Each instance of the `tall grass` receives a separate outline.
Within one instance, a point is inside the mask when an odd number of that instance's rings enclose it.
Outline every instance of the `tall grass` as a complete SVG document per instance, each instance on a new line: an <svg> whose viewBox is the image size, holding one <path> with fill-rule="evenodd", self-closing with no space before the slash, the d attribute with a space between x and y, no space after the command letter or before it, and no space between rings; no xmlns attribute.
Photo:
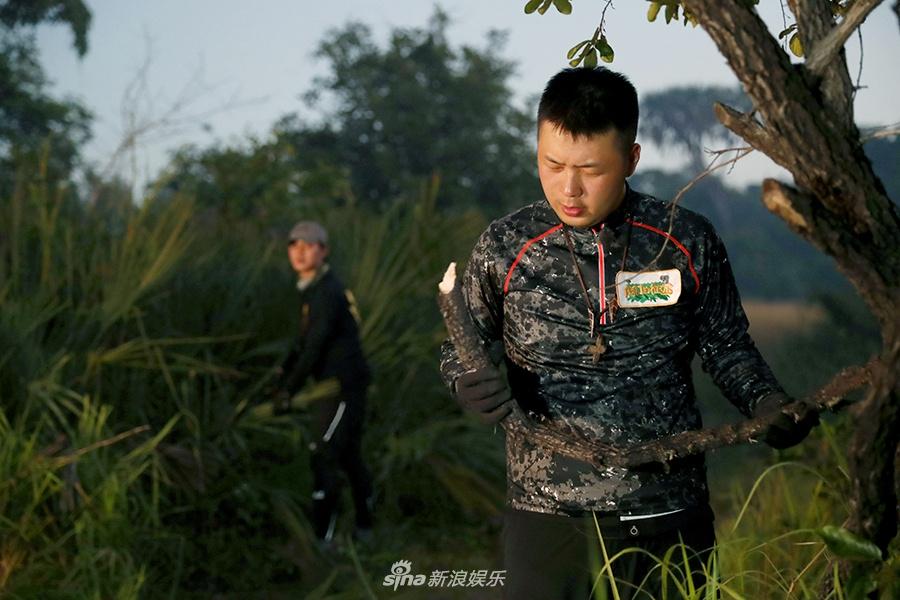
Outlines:
<svg viewBox="0 0 900 600"><path fill-rule="evenodd" d="M804 445L785 452L773 453L773 458L782 458L765 467L747 488L739 487L730 494L731 508L716 515L717 547L696 577L687 579L689 547L675 545L663 555L650 557L663 580L670 581L671 588L663 597L680 600L703 600L716 597L737 599L778 598L805 600L822 599L825 581L834 580L834 590L827 598L864 598L863 589L878 590L878 598L895 598L900 584L897 549L884 561L871 558L872 548L841 529L849 514L849 482L843 445L839 440L848 423L843 419L825 421ZM631 547L611 556L606 551L598 528L598 544L602 551L595 569L598 584L593 592L595 598L616 598L624 588L647 583L616 580L617 562L629 554L644 551ZM850 557L869 561L872 581L844 580L834 572L834 561Z"/></svg>
<svg viewBox="0 0 900 600"><path fill-rule="evenodd" d="M148 198L142 205L82 205L72 191L37 177L0 204L0 388L2 438L0 549L0 594L16 597L124 598L205 596L223 591L254 591L283 580L295 588L353 595L368 585L359 573L380 581L381 557L363 552L337 569L358 575L321 580L318 575L327 561L315 546L305 514L310 489L304 415L258 419L238 415L238 409L262 401L273 367L290 342L296 318L292 283L282 240L261 223L229 228L193 210L189 197ZM422 537L443 536L440 524L497 512L502 464L496 438L485 446L486 433L458 416L436 378L436 352L442 336L432 297L444 263L463 254L484 223L476 213L446 217L435 210L436 181L422 188L420 197L381 214L349 205L310 206L295 218L319 218L333 233L336 269L355 292L363 315L363 342L375 371L365 452L377 475L383 547L402 544L409 527L424 527Z"/></svg>

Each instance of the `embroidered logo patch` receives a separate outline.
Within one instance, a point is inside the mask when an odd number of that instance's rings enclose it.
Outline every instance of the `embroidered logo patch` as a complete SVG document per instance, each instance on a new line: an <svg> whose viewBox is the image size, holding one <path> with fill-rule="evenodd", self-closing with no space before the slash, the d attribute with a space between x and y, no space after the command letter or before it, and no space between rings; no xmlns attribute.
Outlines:
<svg viewBox="0 0 900 600"><path fill-rule="evenodd" d="M616 276L616 293L618 305L624 308L666 306L675 304L679 299L681 292L681 273L676 269L644 272L640 273L620 271Z"/></svg>

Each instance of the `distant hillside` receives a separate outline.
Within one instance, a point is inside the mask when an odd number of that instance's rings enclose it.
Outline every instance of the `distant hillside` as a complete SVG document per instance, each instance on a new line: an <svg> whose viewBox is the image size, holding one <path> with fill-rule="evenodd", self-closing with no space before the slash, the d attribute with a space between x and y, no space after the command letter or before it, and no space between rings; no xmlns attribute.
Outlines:
<svg viewBox="0 0 900 600"><path fill-rule="evenodd" d="M762 206L759 186L751 186L742 191L726 187L717 178L708 178L692 189L683 199L682 204L708 217L716 227L726 244L742 297L778 300L805 299L823 294L848 292L851 286L835 267L833 261L789 230L785 224ZM900 200L900 140L874 140L866 148L874 167L894 201ZM668 200L688 181L684 175L654 170L640 171L630 181L636 189Z"/></svg>

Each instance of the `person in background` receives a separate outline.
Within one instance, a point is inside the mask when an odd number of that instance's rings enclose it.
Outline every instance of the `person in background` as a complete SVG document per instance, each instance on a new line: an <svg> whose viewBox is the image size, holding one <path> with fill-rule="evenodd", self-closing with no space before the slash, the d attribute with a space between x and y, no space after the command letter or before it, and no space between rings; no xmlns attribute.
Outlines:
<svg viewBox="0 0 900 600"><path fill-rule="evenodd" d="M627 184L639 161L637 92L625 76L600 67L562 70L547 83L538 108L537 167L545 197L491 223L473 248L461 285L465 304L486 349L505 360L506 373L492 367L467 371L449 340L442 348L441 372L458 403L488 423L499 423L517 401L524 411L563 424L585 438L622 448L702 427L690 367L695 353L726 397L747 417L773 411L781 414L764 439L778 449L801 442L818 419L814 411L796 422L779 411L789 400L753 342L723 243L707 218L638 192ZM659 557L680 540L692 549L690 566L697 576L714 549L715 535L703 455L671 461L669 469L601 467L558 454L524 435L506 438L508 503L503 530L506 597L516 600L588 599L593 580L589 557L600 555L598 529L609 557L630 546L646 551L622 555L612 566L620 598L662 598L660 570L646 552Z"/></svg>
<svg viewBox="0 0 900 600"><path fill-rule="evenodd" d="M336 524L341 487L341 470L345 473L350 483L355 511L356 530L354 534L358 539L370 539L373 522L371 477L361 455L367 389L371 376L359 339L358 314L352 294L344 286L328 264L329 247L327 231L314 221L300 221L291 229L288 240L288 259L298 277L296 285L299 292L299 327L295 341L281 367L276 396L276 409L283 411L290 398L299 391L310 377L319 382L334 378L339 384L340 394L314 402L310 448L314 485L312 496L312 517L316 536L327 543L332 541Z"/></svg>

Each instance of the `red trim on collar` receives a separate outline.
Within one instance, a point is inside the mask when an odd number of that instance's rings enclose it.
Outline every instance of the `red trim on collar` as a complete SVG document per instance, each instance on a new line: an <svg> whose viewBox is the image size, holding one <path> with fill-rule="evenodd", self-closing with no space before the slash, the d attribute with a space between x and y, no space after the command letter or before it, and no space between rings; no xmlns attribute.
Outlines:
<svg viewBox="0 0 900 600"><path fill-rule="evenodd" d="M688 259L689 268L694 279L695 283L695 293L700 291L700 281L693 264L692 258L690 253L685 246L681 243L672 235L655 227L629 219L628 222L634 225L656 233L665 237L671 241L681 252L685 254Z"/></svg>
<svg viewBox="0 0 900 600"><path fill-rule="evenodd" d="M541 234L527 241L520 250L508 271L504 282L503 291L505 295L508 292L509 284L514 270L517 265L531 245L541 240L551 234L562 229L563 225L559 224L552 227Z"/></svg>

